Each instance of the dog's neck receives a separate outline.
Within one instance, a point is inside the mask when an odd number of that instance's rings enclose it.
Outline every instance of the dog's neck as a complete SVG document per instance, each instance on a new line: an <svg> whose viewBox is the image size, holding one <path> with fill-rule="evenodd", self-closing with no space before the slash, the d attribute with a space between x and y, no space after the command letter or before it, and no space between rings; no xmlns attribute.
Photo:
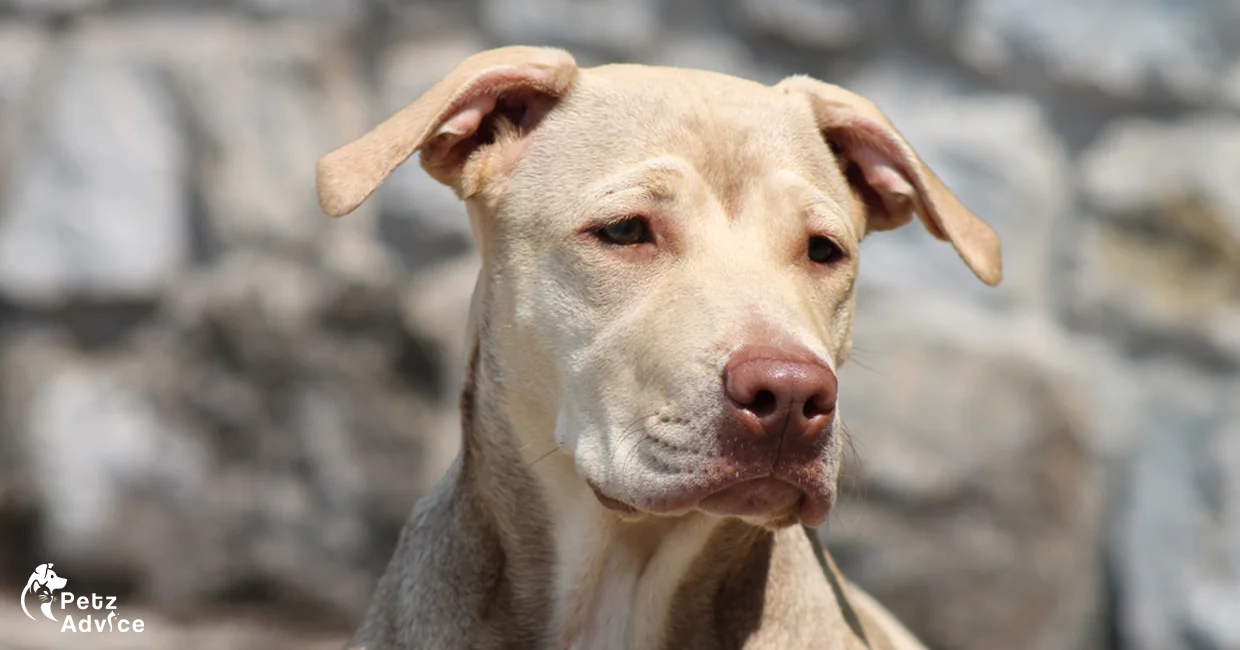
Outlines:
<svg viewBox="0 0 1240 650"><path fill-rule="evenodd" d="M551 533L554 546L555 579L551 592L553 600L552 630L555 648L659 648L671 612L675 611L678 588L686 582L694 562L702 554L721 520L698 514L675 518L644 518L638 521L624 521L614 512L604 509L574 471L570 459L561 457L536 469L551 516Z"/></svg>
<svg viewBox="0 0 1240 650"><path fill-rule="evenodd" d="M651 648L667 647L706 635L714 639L734 639L737 648L757 634L763 620L804 615L826 616L839 612L821 574L808 576L794 568L813 552L800 530L768 531L737 521L696 514L676 518L648 517L629 522L603 507L577 473L569 455L547 450L521 449L513 424L501 405L507 404L498 370L500 366L482 345L476 345L462 399L465 450L462 456L462 477L479 497L505 556L501 564L512 610L505 618L536 623L542 628L532 633L555 650ZM763 606L774 599L769 591L789 588L802 590L795 603L774 614Z"/></svg>
<svg viewBox="0 0 1240 650"><path fill-rule="evenodd" d="M623 521L619 515L602 507L576 471L569 455L544 449L521 448L512 418L499 406L507 403L502 381L495 381L499 366L483 344L477 344L462 400L465 447L463 462L477 467L467 473L500 534L506 569L532 573L541 571L522 567L541 566L543 586L536 589L545 599L543 639L556 650L643 648L658 648L678 589L720 521L703 515ZM514 582L526 581L527 576L508 576Z"/></svg>

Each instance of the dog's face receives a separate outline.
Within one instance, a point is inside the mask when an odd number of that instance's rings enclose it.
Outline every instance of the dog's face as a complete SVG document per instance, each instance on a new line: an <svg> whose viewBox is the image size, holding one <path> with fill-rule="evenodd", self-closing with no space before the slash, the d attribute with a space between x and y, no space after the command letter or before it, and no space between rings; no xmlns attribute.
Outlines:
<svg viewBox="0 0 1240 650"><path fill-rule="evenodd" d="M821 522L833 501L841 447L836 370L849 354L860 241L869 232L903 225L916 210L933 233L952 242L983 281L999 281L998 245L993 232L951 196L871 103L835 87L798 77L770 87L718 74L641 66L612 66L580 71L562 51L509 48L476 56L410 108L403 129L416 135L426 168L466 198L485 263L477 307L502 376L506 407L532 458L556 447L572 457L578 477L606 506L627 513L677 514L695 509L772 526ZM385 160L360 176L350 171L383 152L400 114L321 165L320 195L328 212L345 212L360 202L395 164Z"/></svg>
<svg viewBox="0 0 1240 650"><path fill-rule="evenodd" d="M44 564L37 567L28 580L28 584L32 592L43 590L50 592L56 591L64 588L67 584L67 579L60 577L52 570L51 565Z"/></svg>

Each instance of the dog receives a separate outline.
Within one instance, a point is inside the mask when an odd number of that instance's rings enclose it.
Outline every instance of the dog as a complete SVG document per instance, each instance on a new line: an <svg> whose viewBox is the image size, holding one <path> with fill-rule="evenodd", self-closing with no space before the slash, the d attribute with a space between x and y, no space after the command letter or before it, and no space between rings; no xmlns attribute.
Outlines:
<svg viewBox="0 0 1240 650"><path fill-rule="evenodd" d="M471 303L468 336L471 352L461 400L463 447L447 474L414 509L350 647L359 650L547 648L554 649L908 649L924 647L874 599L842 577L809 529L824 522L836 497L842 442L836 373L851 351L859 243L868 233L902 227L916 214L932 236L950 243L981 282L995 286L1002 276L999 237L954 196L871 101L836 86L798 75L771 86L710 72L627 64L580 69L571 54L559 49L513 46L476 53L397 114L318 161L318 201L326 214L337 217L353 211L406 159L419 152L422 167L464 200L482 262Z"/></svg>
<svg viewBox="0 0 1240 650"><path fill-rule="evenodd" d="M40 609L45 617L53 621L57 620L52 613L52 605L55 592L65 588L67 584L67 579L59 576L52 570L53 564L42 564L37 566L33 573L29 577L25 587L22 592L21 606L24 613L33 620L37 620L29 613L26 603L26 596L31 595L43 601Z"/></svg>

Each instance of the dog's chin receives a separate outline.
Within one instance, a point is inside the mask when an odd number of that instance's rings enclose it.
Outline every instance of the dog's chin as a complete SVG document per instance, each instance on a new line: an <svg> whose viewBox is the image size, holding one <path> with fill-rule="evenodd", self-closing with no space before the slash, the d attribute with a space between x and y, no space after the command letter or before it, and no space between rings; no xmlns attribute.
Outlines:
<svg viewBox="0 0 1240 650"><path fill-rule="evenodd" d="M726 487L707 496L697 504L697 509L712 515L735 517L770 528L786 527L800 520L800 515L807 497L800 489L786 482L768 477L748 480Z"/></svg>
<svg viewBox="0 0 1240 650"><path fill-rule="evenodd" d="M829 491L808 491L782 479L768 475L734 481L708 489L696 488L671 491L663 494L648 494L630 501L614 498L591 484L595 497L603 507L616 513L623 519L636 519L646 515L675 516L697 511L721 517L735 517L755 525L773 529L783 528L798 523L815 527L825 520L833 501L833 493Z"/></svg>

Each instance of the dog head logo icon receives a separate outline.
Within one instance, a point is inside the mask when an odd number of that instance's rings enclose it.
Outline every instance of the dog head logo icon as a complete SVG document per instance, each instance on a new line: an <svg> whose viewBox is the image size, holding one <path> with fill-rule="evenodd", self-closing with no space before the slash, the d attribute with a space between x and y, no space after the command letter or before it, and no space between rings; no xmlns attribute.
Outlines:
<svg viewBox="0 0 1240 650"><path fill-rule="evenodd" d="M53 564L40 564L33 572L27 582L21 597L21 605L24 613L33 620L37 620L28 611L26 601L28 595L32 595L43 602L40 608L44 616L49 619L54 621L58 620L52 615L52 607L55 592L64 588L67 583L66 579L58 576L52 569Z"/></svg>

